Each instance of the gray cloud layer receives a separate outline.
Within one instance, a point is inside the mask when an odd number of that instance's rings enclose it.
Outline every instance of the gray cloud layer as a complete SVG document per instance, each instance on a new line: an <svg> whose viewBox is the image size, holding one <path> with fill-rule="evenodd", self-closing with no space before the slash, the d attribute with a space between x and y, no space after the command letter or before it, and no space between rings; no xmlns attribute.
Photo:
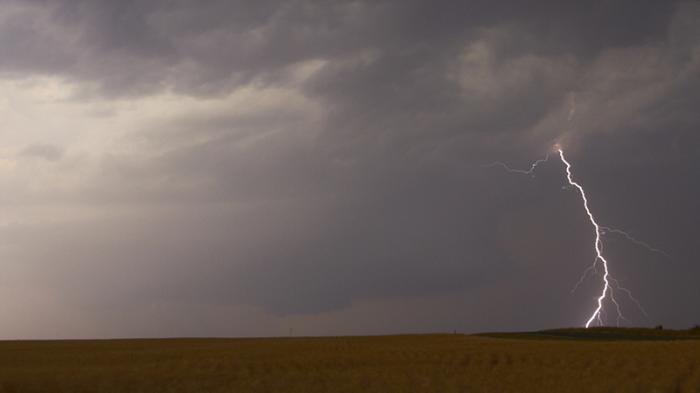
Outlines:
<svg viewBox="0 0 700 393"><path fill-rule="evenodd" d="M132 1L1 1L0 24L0 76L9 81L41 76L59 79L73 88L64 101L80 106L98 105L106 125L126 102L140 103L164 94L190 101L154 119L146 115L107 145L85 152L69 137L49 143L39 137L19 151L17 160L42 158L24 176L59 168L41 187L1 185L6 205L18 219L0 227L2 252L10 267L5 283L35 309L70 310L62 315L46 314L63 331L18 330L7 335L131 335L284 334L291 324L310 334L367 333L442 330L525 329L580 324L589 311L598 281L590 280L572 296L568 292L591 261L591 231L575 193L563 190L562 165L553 159L532 179L481 166L497 159L518 167L544 155L555 141L563 143L602 223L624 229L670 252L672 259L660 258L612 236L605 242L615 273L646 307L652 320L646 320L626 301L630 323L684 326L700 322L700 294L692 281L700 272L694 234L700 196L697 102L700 98L700 8L697 4L649 1L524 3L520 2L330 2ZM34 299L24 293L58 294L59 304ZM38 222L24 217L48 209ZM113 136L98 126L90 135ZM403 310L391 322L382 317Z"/></svg>

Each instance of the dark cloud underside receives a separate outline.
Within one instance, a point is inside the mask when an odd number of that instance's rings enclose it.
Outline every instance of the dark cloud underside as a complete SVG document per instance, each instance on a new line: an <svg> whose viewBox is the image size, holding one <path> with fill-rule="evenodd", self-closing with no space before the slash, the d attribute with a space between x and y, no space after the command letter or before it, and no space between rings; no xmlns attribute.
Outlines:
<svg viewBox="0 0 700 393"><path fill-rule="evenodd" d="M336 319L374 302L405 302L450 317L378 328L371 313L355 315L357 332L540 328L581 323L591 307L598 281L591 279L571 296L570 289L591 261L592 231L574 191L563 190L562 164L552 158L533 179L482 165L498 160L520 168L547 153L553 143L562 142L602 224L627 230L669 252L671 259L641 250L613 236L605 241L614 272L647 308L652 320L645 320L630 301L623 301L633 323L685 326L699 320L700 296L691 279L700 273L698 248L693 239L698 218L700 137L696 105L700 88L700 8L698 4L660 1L541 2L445 1L316 2L312 1L0 1L0 77L7 81L52 77L73 88L64 101L79 106L101 105L105 128L89 129L89 136L104 134L109 143L91 145L77 138L36 139L16 149L28 177L54 170L62 177L2 197L18 212L69 211L68 219L20 220L1 226L3 253L16 265L16 277L32 277L28 287L58 293L65 303L83 310L96 326L109 322L111 329L90 332L95 335L159 335L129 311L150 304L173 304L172 315L205 307L251 307L267 316L233 334L283 334L272 322L292 318L311 332L344 333L322 330L320 318ZM117 138L105 130L118 124L112 112L140 114ZM220 333L221 319L206 319L201 327L182 327L191 335ZM127 311L121 324L103 316L108 307ZM145 112L162 96L179 102ZM21 129L3 130L10 137Z"/></svg>

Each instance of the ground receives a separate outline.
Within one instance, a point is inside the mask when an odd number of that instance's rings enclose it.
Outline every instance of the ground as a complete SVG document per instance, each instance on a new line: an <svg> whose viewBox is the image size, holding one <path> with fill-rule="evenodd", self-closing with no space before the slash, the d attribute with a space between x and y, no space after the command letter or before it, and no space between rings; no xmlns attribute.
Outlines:
<svg viewBox="0 0 700 393"><path fill-rule="evenodd" d="M105 340L99 341L0 341L0 392L361 392L700 392L700 339L689 332L642 330L600 329L586 332L578 328L543 332L475 335L418 335L363 337L228 339Z"/></svg>

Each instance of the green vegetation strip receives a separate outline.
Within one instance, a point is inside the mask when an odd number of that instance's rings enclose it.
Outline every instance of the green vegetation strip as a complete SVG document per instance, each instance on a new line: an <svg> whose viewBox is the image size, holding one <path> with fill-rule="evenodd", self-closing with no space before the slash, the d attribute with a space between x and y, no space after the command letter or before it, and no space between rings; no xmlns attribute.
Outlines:
<svg viewBox="0 0 700 393"><path fill-rule="evenodd" d="M687 330L672 330L641 328L593 327L595 328L570 328L546 330L531 332L491 333L480 333L475 336L509 339L548 339L581 340L624 341L629 340L652 341L681 340L700 340L700 328L695 328Z"/></svg>

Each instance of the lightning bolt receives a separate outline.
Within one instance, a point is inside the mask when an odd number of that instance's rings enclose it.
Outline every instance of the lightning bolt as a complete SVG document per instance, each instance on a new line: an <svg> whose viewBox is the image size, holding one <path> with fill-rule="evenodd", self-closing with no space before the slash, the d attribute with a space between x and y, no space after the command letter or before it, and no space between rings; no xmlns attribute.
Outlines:
<svg viewBox="0 0 700 393"><path fill-rule="evenodd" d="M616 306L618 313L618 318L623 318L619 305L614 297L614 293L610 284L610 275L607 261L602 252L601 229L590 209L588 205L588 200L584 189L580 184L573 180L571 165L566 159L563 150L559 147L556 148L562 161L566 167L566 176L569 184L577 189L582 199L584 208L595 231L595 238L594 249L596 254L596 258L594 262L594 267L598 260L601 260L604 271L603 278L604 285L600 295L597 299L597 307L586 322L585 327L588 328L595 319L602 325L601 315L601 311L603 307L603 302L610 292L611 299Z"/></svg>
<svg viewBox="0 0 700 393"><path fill-rule="evenodd" d="M582 200L584 209L595 231L594 251L595 255L593 262L585 271L572 290L573 292L583 283L590 273L599 274L598 266L602 264L603 272L602 276L603 288L596 300L596 307L585 323L586 328L590 327L594 322L602 326L604 318L604 304L607 298L614 305L617 315L616 322L618 326L622 320L627 320L623 314L620 304L615 296L615 291L624 292L648 319L648 314L641 304L632 294L630 290L620 285L619 281L610 274L608 262L603 253L603 236L609 233L620 235L633 243L650 251L670 257L668 253L635 238L625 231L600 225L590 209L588 199L583 186L574 180L572 172L572 166L566 158L560 145L556 144L554 148L566 168L566 178L569 186L577 189ZM488 167L500 166L509 172L533 176L537 166L549 160L549 153L544 158L533 162L529 169L525 170L512 168L501 162L496 162L483 166Z"/></svg>

